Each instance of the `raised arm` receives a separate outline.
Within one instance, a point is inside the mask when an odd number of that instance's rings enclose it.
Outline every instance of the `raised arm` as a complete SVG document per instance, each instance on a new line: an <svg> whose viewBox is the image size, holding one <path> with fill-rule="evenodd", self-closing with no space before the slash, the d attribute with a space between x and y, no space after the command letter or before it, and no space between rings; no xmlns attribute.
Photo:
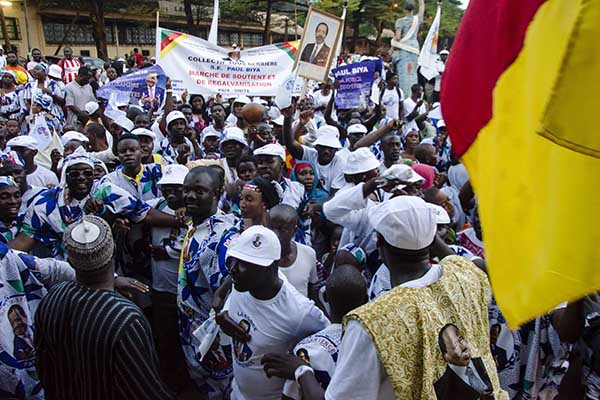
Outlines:
<svg viewBox="0 0 600 400"><path fill-rule="evenodd" d="M325 121L328 125L335 126L338 130L340 134L340 139L345 139L347 136L347 130L331 117L333 110L335 99L335 91L339 86L339 81L334 82L334 88L332 88L332 92L330 100L327 105L326 110L324 114Z"/></svg>
<svg viewBox="0 0 600 400"><path fill-rule="evenodd" d="M163 132L167 132L166 120L167 116L174 108L171 79L167 77L167 81L165 87L165 105L163 111L163 115L160 122L159 126Z"/></svg>
<svg viewBox="0 0 600 400"><path fill-rule="evenodd" d="M359 140L355 144L351 150L353 151L361 147L368 147L378 141L381 137L387 133L392 131L395 129L401 129L401 123L396 120L390 120L385 126L381 127L377 130L363 137Z"/></svg>
<svg viewBox="0 0 600 400"><path fill-rule="evenodd" d="M294 111L292 106L282 110L281 111L284 116L284 122L282 138L285 146L292 156L296 159L301 160L304 155L304 150L301 144L295 139L293 130L292 129L292 116ZM297 128L301 126L303 127L306 123L301 117Z"/></svg>

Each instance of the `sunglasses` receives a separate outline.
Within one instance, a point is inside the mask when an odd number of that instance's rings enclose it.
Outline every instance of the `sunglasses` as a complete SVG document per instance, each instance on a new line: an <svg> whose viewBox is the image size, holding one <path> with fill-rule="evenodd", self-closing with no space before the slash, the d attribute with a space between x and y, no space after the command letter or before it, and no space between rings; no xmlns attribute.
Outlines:
<svg viewBox="0 0 600 400"><path fill-rule="evenodd" d="M87 178L91 178L95 175L94 174L93 170L85 170L81 171L73 170L75 171L70 171L66 173L67 176L72 179L77 179L81 177Z"/></svg>

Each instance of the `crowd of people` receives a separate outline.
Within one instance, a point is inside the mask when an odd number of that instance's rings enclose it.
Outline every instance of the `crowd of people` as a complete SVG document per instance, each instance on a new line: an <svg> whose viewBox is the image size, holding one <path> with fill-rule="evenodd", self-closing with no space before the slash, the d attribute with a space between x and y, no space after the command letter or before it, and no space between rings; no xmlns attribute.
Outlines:
<svg viewBox="0 0 600 400"><path fill-rule="evenodd" d="M101 85L154 63L135 50L130 57L93 69L66 48L60 64L48 65L39 49L32 50L32 60L22 66L15 51L8 51L0 79L0 398L5 399L319 399L600 399L600 303L595 295L560 306L513 331L508 328L489 285L478 205L466 168L454 156L444 121L437 115L440 76L403 94L393 64L384 58L374 86L379 93L360 109L338 109L334 104L338 81L324 82L280 110L272 98L228 97L206 93L174 93L169 78L164 89L157 87L157 76L149 73L143 97L110 106L96 94Z"/></svg>

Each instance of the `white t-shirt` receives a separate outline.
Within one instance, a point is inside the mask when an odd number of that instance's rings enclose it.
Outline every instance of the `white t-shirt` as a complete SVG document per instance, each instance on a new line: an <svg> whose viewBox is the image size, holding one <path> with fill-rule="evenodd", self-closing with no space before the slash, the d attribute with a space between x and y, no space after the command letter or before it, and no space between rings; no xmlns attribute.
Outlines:
<svg viewBox="0 0 600 400"><path fill-rule="evenodd" d="M401 89L399 89L400 93L400 98L396 89L389 89L385 88L384 93L381 99L381 106L386 109L386 116L390 118L396 119L400 119L399 110L399 103L404 99L404 95Z"/></svg>
<svg viewBox="0 0 600 400"><path fill-rule="evenodd" d="M297 256L295 262L291 265L287 267L279 267L279 271L285 275L289 282L293 286L302 294L306 297L308 297L308 288L309 284L314 284L318 282L318 278L316 264L316 252L310 247L296 242L297 250Z"/></svg>
<svg viewBox="0 0 600 400"><path fill-rule="evenodd" d="M27 176L27 182L30 186L47 187L50 185L56 186L60 185L57 176L50 170L42 166L38 165L35 171Z"/></svg>
<svg viewBox="0 0 600 400"><path fill-rule="evenodd" d="M233 288L228 301L227 307L229 315L236 323L244 322L251 337L250 342L242 343L233 340L232 354L234 378L232 385L232 400L269 400L280 399L285 380L281 378L267 378L260 361L265 354L273 352L287 352L302 339L329 326L329 322L323 313L309 300L298 292L287 280L283 275L279 274L283 282L281 289L275 297L269 300L259 300L255 298L248 292L239 292Z"/></svg>
<svg viewBox="0 0 600 400"><path fill-rule="evenodd" d="M304 154L303 155L304 160L310 161L314 165L316 166L322 186L326 191L330 192L331 188L338 189L342 188L346 183L343 172L345 165L345 158L336 154L330 163L326 165L322 165L318 163L318 154L317 150L303 145Z"/></svg>
<svg viewBox="0 0 600 400"><path fill-rule="evenodd" d="M311 367L314 371L315 378L323 387L327 387L335 371L336 363L338 359L338 354L342 336L342 324L332 324L323 330L300 341L293 350L293 354L300 356L303 353L307 355ZM302 400L302 394L301 389L297 382L288 380L285 384L283 394L293 399L298 400Z"/></svg>
<svg viewBox="0 0 600 400"><path fill-rule="evenodd" d="M405 122L408 122L405 117L408 116L413 111L417 103L413 101L412 98L409 97L404 100L404 114ZM427 108L424 102L418 109L418 116L427 112Z"/></svg>
<svg viewBox="0 0 600 400"><path fill-rule="evenodd" d="M350 320L346 327L339 349L339 356L334 375L325 394L325 400L365 399L376 400L396 400L391 382L378 355L377 351L369 335L365 330L361 323L356 320ZM432 268L422 278L402 284L403 287L419 288L431 285L441 278L444 270L438 266L438 268ZM358 363L356 355L361 355Z"/></svg>

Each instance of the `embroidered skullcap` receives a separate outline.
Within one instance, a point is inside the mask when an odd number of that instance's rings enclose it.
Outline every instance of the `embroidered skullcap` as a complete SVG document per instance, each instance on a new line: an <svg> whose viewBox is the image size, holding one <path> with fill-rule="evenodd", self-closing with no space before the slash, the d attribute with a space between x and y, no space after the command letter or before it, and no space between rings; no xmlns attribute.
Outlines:
<svg viewBox="0 0 600 400"><path fill-rule="evenodd" d="M99 270L106 266L113 258L114 244L111 229L107 222L101 218L96 216L86 215L80 220L68 226L63 236L63 243L68 255L68 259L73 268L80 271L91 272Z"/></svg>

